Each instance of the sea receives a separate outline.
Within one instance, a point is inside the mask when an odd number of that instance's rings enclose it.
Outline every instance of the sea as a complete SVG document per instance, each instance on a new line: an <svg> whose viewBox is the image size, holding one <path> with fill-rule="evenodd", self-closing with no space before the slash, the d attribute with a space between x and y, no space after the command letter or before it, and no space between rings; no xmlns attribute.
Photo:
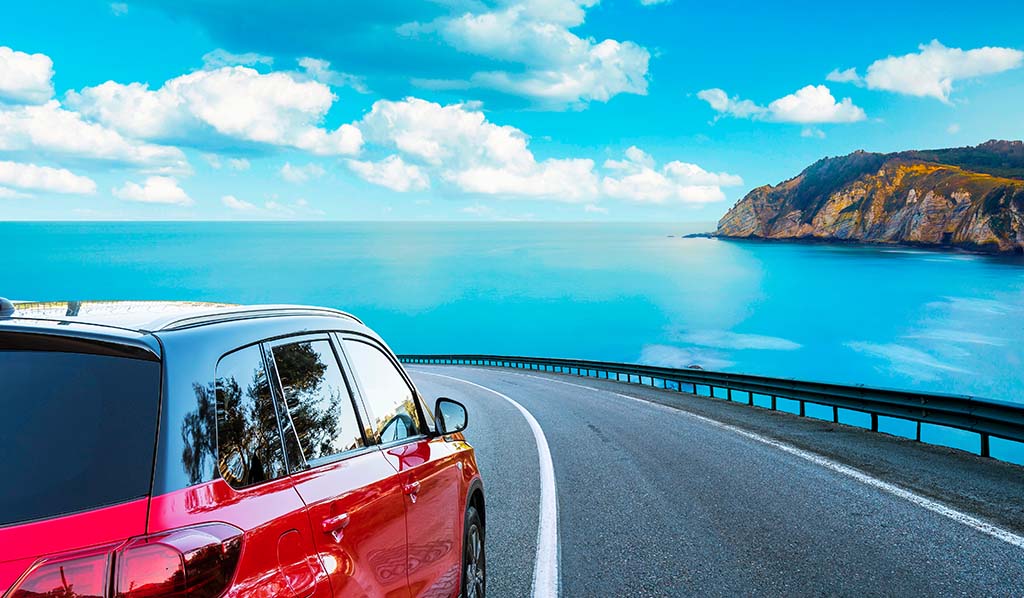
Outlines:
<svg viewBox="0 0 1024 598"><path fill-rule="evenodd" d="M687 238L686 234L712 229L711 223L657 223L109 222L0 222L0 296L21 300L199 300L241 303L296 303L337 307L354 313L382 335L397 353L476 353L579 358L707 369L803 379L935 391L1024 403L1024 260L904 248Z"/></svg>

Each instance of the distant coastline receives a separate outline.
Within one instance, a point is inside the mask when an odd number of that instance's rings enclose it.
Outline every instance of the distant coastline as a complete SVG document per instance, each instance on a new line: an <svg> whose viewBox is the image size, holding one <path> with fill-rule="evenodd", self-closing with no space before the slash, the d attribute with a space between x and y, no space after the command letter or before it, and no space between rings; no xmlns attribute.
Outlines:
<svg viewBox="0 0 1024 598"><path fill-rule="evenodd" d="M679 235L681 239L718 239L730 241L746 242L767 244L782 243L810 245L825 245L882 248L896 248L924 250L945 253L953 253L1008 258L1019 260L1024 264L1024 251L996 251L987 246L973 248L964 246L908 241L895 242L815 237L796 237L774 238L755 236L731 236L711 231Z"/></svg>

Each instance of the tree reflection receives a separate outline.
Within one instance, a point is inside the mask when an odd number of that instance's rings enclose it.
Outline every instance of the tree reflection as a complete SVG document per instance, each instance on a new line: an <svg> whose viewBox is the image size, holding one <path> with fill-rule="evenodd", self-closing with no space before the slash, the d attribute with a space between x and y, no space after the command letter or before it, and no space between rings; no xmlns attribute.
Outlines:
<svg viewBox="0 0 1024 598"><path fill-rule="evenodd" d="M332 350L326 341L316 341L280 346L274 349L273 354L291 421L307 461L336 454L359 447L362 442L354 417L350 417L349 426L345 429L339 427L343 410L343 400L348 400L346 387ZM351 406L344 413L351 414Z"/></svg>
<svg viewBox="0 0 1024 598"><path fill-rule="evenodd" d="M286 462L279 432L279 420L261 353L258 347L250 347L225 356L218 365L216 381L206 386L193 384L197 408L184 416L181 427L183 468L192 485L210 480L214 463L222 476L234 487L242 487L286 475ZM362 436L349 399L347 388L328 341L316 341L279 346L273 350L274 363L283 388L287 413L282 409L280 415L286 434L297 438L305 455L289 454L296 466L305 465L305 461L333 455L363 446Z"/></svg>
<svg viewBox="0 0 1024 598"><path fill-rule="evenodd" d="M285 475L284 455L278 431L278 424L267 377L258 350L254 350L251 355L246 355L247 351L239 352L238 371L232 371L226 359L221 363L226 375L217 379L218 445L219 466L222 476L234 485L246 486ZM236 376L244 376L249 371L247 384L243 387Z"/></svg>
<svg viewBox="0 0 1024 598"><path fill-rule="evenodd" d="M207 463L212 461L216 452L214 429L211 424L214 420L215 414L215 391L212 382L207 388L195 382L193 389L196 396L197 409L185 415L182 422L181 435L183 443L182 456L182 464L191 485L208 481L210 468Z"/></svg>

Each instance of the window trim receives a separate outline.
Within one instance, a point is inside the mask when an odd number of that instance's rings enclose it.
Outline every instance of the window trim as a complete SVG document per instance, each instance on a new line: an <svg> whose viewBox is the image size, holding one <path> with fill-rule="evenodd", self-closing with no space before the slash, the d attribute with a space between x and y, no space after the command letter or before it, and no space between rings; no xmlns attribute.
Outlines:
<svg viewBox="0 0 1024 598"><path fill-rule="evenodd" d="M358 392L360 400L366 412L368 422L372 413L367 404L365 392L358 374L346 349L345 341L358 342L369 345L382 353L395 369L412 394L416 407L421 429L419 434L383 444L376 430L366 429L366 433L371 433L374 444L381 449L385 449L421 441L431 438L428 421L433 421L425 417L422 398L416 387L390 351L374 338L354 332L335 332L339 346L352 373L352 377Z"/></svg>
<svg viewBox="0 0 1024 598"><path fill-rule="evenodd" d="M287 444L283 444L288 475L293 475L333 464L376 450L378 446L367 437L364 421L364 415L361 410L361 402L357 403L354 382L348 371L332 332L324 331L321 332L306 332L269 339L261 342L263 352L268 369L268 377L273 373L271 388L276 408L278 412L279 430L283 443L286 443L284 426L280 420L280 409L288 415L294 439L299 449L302 460L302 464L293 464L289 456ZM273 348L280 346L311 341L327 341L332 350L347 391L349 402L355 415L363 446L358 448L311 460L306 459L304 450L298 437L284 394L283 386L273 355Z"/></svg>
<svg viewBox="0 0 1024 598"><path fill-rule="evenodd" d="M223 480L234 492L247 492L287 478L290 474L287 452L287 448L284 442L283 431L273 389L273 384L270 379L268 366L261 340L234 349L223 354L218 358L214 367L214 378L213 382L214 394L214 424L213 429L216 464L215 469L218 479ZM271 393L271 400L274 408L276 425L276 435L280 444L285 464L285 474L280 477L271 478L248 486L237 487L224 477L220 468L220 452L221 448L220 437L219 412L216 397L218 382L218 374L221 362L227 357L253 347L257 349Z"/></svg>

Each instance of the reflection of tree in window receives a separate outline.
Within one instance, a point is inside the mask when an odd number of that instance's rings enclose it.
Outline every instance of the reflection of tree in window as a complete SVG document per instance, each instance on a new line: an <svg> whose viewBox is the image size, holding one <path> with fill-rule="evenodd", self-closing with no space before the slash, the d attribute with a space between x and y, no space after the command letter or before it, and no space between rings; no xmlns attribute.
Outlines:
<svg viewBox="0 0 1024 598"><path fill-rule="evenodd" d="M278 424L259 348L253 347L226 356L218 366L218 376L216 382L219 468L222 476L234 486L248 486L285 475L284 455L278 432Z"/></svg>
<svg viewBox="0 0 1024 598"><path fill-rule="evenodd" d="M215 389L212 383L205 387L197 383L192 385L197 399L197 409L189 412L183 417L181 430L182 446L182 465L191 485L197 484L211 479L213 467L209 462L216 457L215 435L213 429L215 398Z"/></svg>
<svg viewBox="0 0 1024 598"><path fill-rule="evenodd" d="M363 446L362 438L344 380L330 344L326 341L312 341L274 347L273 354L290 418L289 429L294 429L306 462L335 455Z"/></svg>

